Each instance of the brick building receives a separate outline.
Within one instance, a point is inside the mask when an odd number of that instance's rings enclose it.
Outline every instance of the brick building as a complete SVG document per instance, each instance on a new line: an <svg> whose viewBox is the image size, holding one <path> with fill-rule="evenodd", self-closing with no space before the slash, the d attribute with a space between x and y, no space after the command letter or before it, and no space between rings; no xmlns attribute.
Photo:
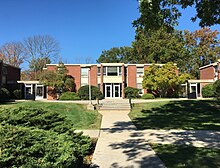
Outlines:
<svg viewBox="0 0 220 168"><path fill-rule="evenodd" d="M140 90L140 94L142 94L146 92L142 87L142 83L143 79L144 71L146 68L152 64L135 64L113 63L102 63L100 64L65 64L66 67L68 71L68 75L70 75L75 78L76 90L77 90L82 86L92 84L90 85L97 86L103 94L105 98L117 98L124 97L124 88L128 86L131 87L137 88ZM49 70L55 70L57 66L57 64L47 64L46 69ZM52 99L54 98L49 95L47 97L48 99ZM161 66L163 64L157 64Z"/></svg>
<svg viewBox="0 0 220 168"><path fill-rule="evenodd" d="M199 68L200 74L200 79L198 80L189 80L190 93L195 92L197 97L202 97L202 87L203 87L208 84L214 83L216 80L220 79L220 60L217 61L217 62L207 65L203 66Z"/></svg>
<svg viewBox="0 0 220 168"><path fill-rule="evenodd" d="M0 59L0 87L4 87L10 90L14 90L19 88L18 84L16 84L18 83L16 82L20 80L20 75L21 69L17 67L14 67L14 66L3 63L2 59L1 61Z"/></svg>

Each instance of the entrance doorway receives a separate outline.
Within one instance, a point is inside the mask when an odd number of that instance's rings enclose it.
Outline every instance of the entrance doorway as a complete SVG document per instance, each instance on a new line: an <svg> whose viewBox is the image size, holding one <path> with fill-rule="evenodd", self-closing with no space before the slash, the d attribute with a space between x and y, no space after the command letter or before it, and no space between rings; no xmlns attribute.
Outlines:
<svg viewBox="0 0 220 168"><path fill-rule="evenodd" d="M120 84L116 84L112 83L113 84L105 84L105 98L120 98L121 96L121 88Z"/></svg>
<svg viewBox="0 0 220 168"><path fill-rule="evenodd" d="M43 99L43 85L37 85L36 90L36 100L40 100Z"/></svg>

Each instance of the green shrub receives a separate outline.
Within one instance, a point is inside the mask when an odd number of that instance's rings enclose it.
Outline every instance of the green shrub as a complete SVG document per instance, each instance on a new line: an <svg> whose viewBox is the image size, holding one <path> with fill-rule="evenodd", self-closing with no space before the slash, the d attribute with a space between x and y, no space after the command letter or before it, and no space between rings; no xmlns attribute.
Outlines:
<svg viewBox="0 0 220 168"><path fill-rule="evenodd" d="M220 96L220 80L218 80L214 82L213 87L215 98L216 96L219 100Z"/></svg>
<svg viewBox="0 0 220 168"><path fill-rule="evenodd" d="M59 100L80 100L80 97L74 92L66 92L62 93Z"/></svg>
<svg viewBox="0 0 220 168"><path fill-rule="evenodd" d="M0 111L0 123L4 125L4 124L8 124L16 126L22 126L33 127L46 130L51 130L55 131L59 133L63 133L71 129L72 128L72 124L63 116L57 112L53 111L48 111L41 108L34 108L27 106L21 106L21 107L2 109Z"/></svg>
<svg viewBox="0 0 220 168"><path fill-rule="evenodd" d="M125 97L127 98L131 97L132 98L136 98L140 97L139 93L139 89L131 87L126 87L124 90Z"/></svg>
<svg viewBox="0 0 220 168"><path fill-rule="evenodd" d="M205 98L214 97L215 93L214 95L214 91L213 84L207 84L209 85L205 85L202 89L202 96Z"/></svg>
<svg viewBox="0 0 220 168"><path fill-rule="evenodd" d="M0 99L9 99L10 97L10 91L9 93L8 89L4 88L0 88Z"/></svg>
<svg viewBox="0 0 220 168"><path fill-rule="evenodd" d="M86 154L88 154L91 144L91 140L78 134L73 133L74 135L63 134L59 134L55 132L51 131L46 131L41 129L20 127L18 126L5 125L0 127L0 145L1 151L0 164L2 168L15 167L38 167L47 168L58 167L75 168L80 167L83 163L83 159Z"/></svg>
<svg viewBox="0 0 220 168"><path fill-rule="evenodd" d="M154 95L150 93L145 93L147 94L143 94L141 98L144 99L154 99L156 97Z"/></svg>
<svg viewBox="0 0 220 168"><path fill-rule="evenodd" d="M83 163L83 159L87 154L91 152L92 146L92 142L90 138L74 132L73 127L70 121L66 119L66 117L62 116L58 113L53 111L49 112L40 108L33 108L26 106L8 109L0 108L0 147L1 151L0 164L2 168L11 167L68 167L76 167L74 168L80 167Z"/></svg>
<svg viewBox="0 0 220 168"><path fill-rule="evenodd" d="M81 98L79 99L85 100L89 100L89 85L84 85L86 86L82 86L78 91L78 96ZM99 99L103 99L103 95L102 92L98 89L99 88L95 86L91 86L91 99L94 100L98 98Z"/></svg>
<svg viewBox="0 0 220 168"><path fill-rule="evenodd" d="M16 99L21 99L22 97L22 95L21 90L15 90L14 89L13 94Z"/></svg>

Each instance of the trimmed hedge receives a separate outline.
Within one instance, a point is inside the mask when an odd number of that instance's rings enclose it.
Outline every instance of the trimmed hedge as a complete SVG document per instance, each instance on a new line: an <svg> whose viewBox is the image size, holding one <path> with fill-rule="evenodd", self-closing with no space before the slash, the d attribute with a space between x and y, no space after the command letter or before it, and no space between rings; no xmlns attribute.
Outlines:
<svg viewBox="0 0 220 168"><path fill-rule="evenodd" d="M56 167L77 168L83 166L83 159L86 155L90 153L92 148L92 142L90 138L81 135L81 133L75 133L69 121L58 113L54 112L49 112L39 108L38 109L29 107L20 107L9 109L1 109L0 114L0 147L1 151L0 164L2 168L11 167L40 167L44 168L51 167Z"/></svg>
<svg viewBox="0 0 220 168"><path fill-rule="evenodd" d="M9 93L8 89L4 88L0 88L0 99L2 100L11 98L10 97L10 91Z"/></svg>
<svg viewBox="0 0 220 168"><path fill-rule="evenodd" d="M154 99L156 97L154 95L150 93L145 93L147 94L143 94L141 98L144 99Z"/></svg>
<svg viewBox="0 0 220 168"><path fill-rule="evenodd" d="M74 92L65 92L63 93L62 93L59 99L60 100L80 100L80 97Z"/></svg>
<svg viewBox="0 0 220 168"><path fill-rule="evenodd" d="M132 98L139 98L140 97L139 93L139 89L131 87L126 87L124 90L125 97L127 98L131 97Z"/></svg>
<svg viewBox="0 0 220 168"><path fill-rule="evenodd" d="M202 89L202 96L205 98L214 97L215 96L214 91L213 84L207 84L209 85L205 85Z"/></svg>
<svg viewBox="0 0 220 168"><path fill-rule="evenodd" d="M85 100L89 100L89 85L84 85L86 86L82 86L78 91L78 96L81 98L79 99ZM94 100L98 98L99 100L103 99L103 95L101 91L100 91L98 87L94 86L91 86L91 99Z"/></svg>

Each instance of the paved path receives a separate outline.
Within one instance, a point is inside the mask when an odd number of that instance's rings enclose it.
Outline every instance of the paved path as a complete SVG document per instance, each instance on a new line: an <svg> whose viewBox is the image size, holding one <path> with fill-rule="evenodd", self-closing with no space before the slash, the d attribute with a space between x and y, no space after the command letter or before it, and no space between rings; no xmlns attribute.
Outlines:
<svg viewBox="0 0 220 168"><path fill-rule="evenodd" d="M165 166L148 144L146 141L144 136L139 136L135 126L133 125L128 116L128 111L119 112L113 111L104 111L99 113L103 114L101 127L100 136L96 145L96 148L92 159L93 167L108 168L164 168Z"/></svg>

